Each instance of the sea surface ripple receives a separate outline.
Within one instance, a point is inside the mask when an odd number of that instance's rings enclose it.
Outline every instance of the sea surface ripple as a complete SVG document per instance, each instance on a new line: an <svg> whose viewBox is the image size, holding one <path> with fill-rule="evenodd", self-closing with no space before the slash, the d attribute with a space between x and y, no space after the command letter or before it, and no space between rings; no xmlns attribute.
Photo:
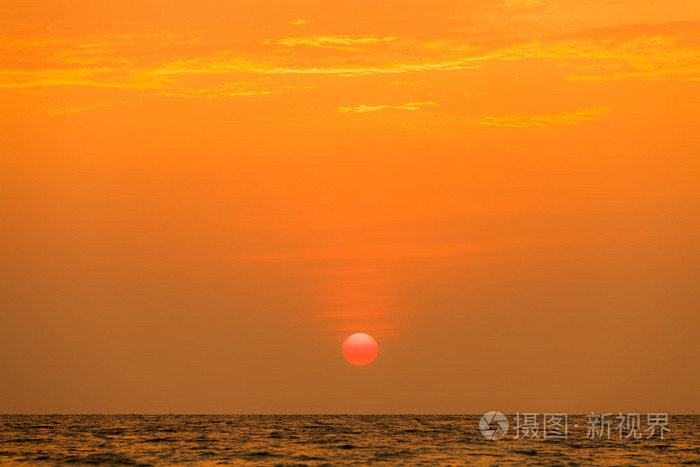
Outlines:
<svg viewBox="0 0 700 467"><path fill-rule="evenodd" d="M514 439L512 430L501 440L487 440L478 429L480 416L388 415L1 415L0 420L0 464L5 465L226 465L337 465L342 464L439 465L635 465L646 464L661 465L700 464L700 416L671 415L665 439L586 439L585 416L569 416L569 438L560 440Z"/></svg>

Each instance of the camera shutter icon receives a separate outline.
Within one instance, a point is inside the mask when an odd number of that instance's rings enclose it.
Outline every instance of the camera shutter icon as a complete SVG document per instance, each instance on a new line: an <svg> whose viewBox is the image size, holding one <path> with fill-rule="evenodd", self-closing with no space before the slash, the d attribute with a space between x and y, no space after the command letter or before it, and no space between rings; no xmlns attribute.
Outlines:
<svg viewBox="0 0 700 467"><path fill-rule="evenodd" d="M508 419L503 413L496 411L489 411L482 416L479 423L479 430L486 439L493 440L497 440L503 438L507 433L509 426Z"/></svg>

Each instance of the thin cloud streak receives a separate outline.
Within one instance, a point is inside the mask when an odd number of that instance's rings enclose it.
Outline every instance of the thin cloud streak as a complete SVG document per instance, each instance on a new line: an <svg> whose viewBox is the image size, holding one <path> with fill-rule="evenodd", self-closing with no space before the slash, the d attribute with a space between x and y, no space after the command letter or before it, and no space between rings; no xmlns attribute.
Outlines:
<svg viewBox="0 0 700 467"><path fill-rule="evenodd" d="M493 117L486 117L478 121L480 125L504 127L545 127L565 125L573 125L585 122L593 122L601 119L612 112L611 108L603 106L599 106L580 110L564 112L556 114L540 115L533 115L521 114L509 116Z"/></svg>
<svg viewBox="0 0 700 467"><path fill-rule="evenodd" d="M289 47L302 46L325 48L354 51L360 49L351 46L358 45L375 44L383 42L395 41L397 38L394 36L381 37L373 36L317 36L315 37L300 37L288 38L274 41L269 39L264 42L264 44L272 44L281 45Z"/></svg>
<svg viewBox="0 0 700 467"><path fill-rule="evenodd" d="M338 107L339 112L352 113L364 113L390 109L395 110L401 110L416 111L421 109L426 106L433 106L437 105L435 102L429 101L423 102L410 102L399 105L377 105L373 106L369 105L364 105L345 107Z"/></svg>

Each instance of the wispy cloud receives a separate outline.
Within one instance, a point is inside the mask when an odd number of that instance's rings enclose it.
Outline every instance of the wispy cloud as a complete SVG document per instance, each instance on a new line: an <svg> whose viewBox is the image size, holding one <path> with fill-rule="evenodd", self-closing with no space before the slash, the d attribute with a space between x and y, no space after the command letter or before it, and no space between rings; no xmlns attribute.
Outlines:
<svg viewBox="0 0 700 467"><path fill-rule="evenodd" d="M361 45L374 44L382 42L394 41L397 38L393 36L382 37L372 36L325 36L288 38L276 41L266 40L264 44L270 44L283 45L288 47L301 46L328 48L344 50L358 50L354 45Z"/></svg>
<svg viewBox="0 0 700 467"><path fill-rule="evenodd" d="M205 97L208 98L225 97L248 96L257 96L273 94L275 90L260 87L258 83L239 82L229 84L211 87L195 88L173 88L157 92L156 95L161 96L171 96L193 98Z"/></svg>
<svg viewBox="0 0 700 467"><path fill-rule="evenodd" d="M546 2L543 0L505 0L500 6L507 9L517 8L515 9L527 8L531 8L543 6Z"/></svg>
<svg viewBox="0 0 700 467"><path fill-rule="evenodd" d="M182 35L165 32L130 34L109 34L70 39L50 38L1 38L0 47L5 54L0 65L0 88L20 89L29 87L74 86L133 89L166 95L186 97L215 97L265 95L284 91L291 84L301 87L316 85L312 78L324 76L349 78L366 76L427 73L421 80L430 81L429 73L485 68L507 62L536 61L540 65L557 66L559 79L573 81L604 81L628 79L665 80L700 80L700 49L695 42L680 35L648 34L648 27L642 35L620 37L620 32L582 32L576 37L552 37L529 43L490 49L472 47L468 42L448 40L404 41L392 36L348 36L338 35L295 37L269 42L286 47L284 53L278 48L260 48L260 42L233 50L216 50L226 42L213 32L197 31ZM350 48L392 42L391 53L379 47L374 55L336 53L329 51L321 58L305 50L308 46L329 49ZM394 108L414 110L408 102L407 107L367 105L341 108L343 112L366 112ZM156 44L160 52L143 54L139 52L144 44ZM239 86L241 82L267 81L265 86ZM304 78L304 83L289 83L295 77ZM535 4L529 0L521 0L515 3ZM688 26L684 35L694 34Z"/></svg>
<svg viewBox="0 0 700 467"><path fill-rule="evenodd" d="M360 76L375 74L391 74L417 72L459 70L480 68L475 63L484 59L483 57L471 57L453 60L422 63L397 63L378 66L366 66L312 67L278 66L273 64L257 63L234 57L229 54L222 54L216 57L175 62L165 65L157 70L154 74L161 75L231 73L235 72L280 75L290 74L327 75L335 75L347 77Z"/></svg>
<svg viewBox="0 0 700 467"><path fill-rule="evenodd" d="M58 86L81 86L128 89L158 89L163 88L162 78L147 71L135 69L134 70L104 67L90 68L70 69L20 70L0 70L0 88L13 88L17 89L35 87Z"/></svg>
<svg viewBox="0 0 700 467"><path fill-rule="evenodd" d="M34 112L36 113L50 115L65 115L78 113L97 108L102 106L106 103L99 101L97 102L93 102L81 105L62 107L49 108L39 109Z"/></svg>
<svg viewBox="0 0 700 467"><path fill-rule="evenodd" d="M227 53L216 55L218 56L171 62L150 67L146 66L92 66L82 63L80 68L72 68L58 67L49 69L29 70L0 70L0 88L21 88L71 85L79 86L168 91L180 93L184 85L179 80L188 75L290 75L307 75L353 77L377 74L396 74L473 69L480 68L476 63L479 59L469 58L428 63L390 63L378 66L351 65L334 67L321 67L283 66L272 63L258 63ZM195 87L190 85L190 95L199 92L200 86ZM223 95L228 90L222 89Z"/></svg>
<svg viewBox="0 0 700 467"><path fill-rule="evenodd" d="M56 107L44 108L35 110L34 113L48 115L67 115L79 113L103 107L118 107L133 106L133 104L122 102L93 101L82 104L70 106Z"/></svg>
<svg viewBox="0 0 700 467"><path fill-rule="evenodd" d="M566 125L573 125L585 122L597 121L612 112L612 108L601 106L573 111L568 111L556 114L540 115L535 115L519 114L510 116L488 117L481 119L478 123L482 125L505 127L544 127Z"/></svg>
<svg viewBox="0 0 700 467"><path fill-rule="evenodd" d="M429 101L423 102L411 102L399 105L377 105L373 106L367 105L363 105L348 107L338 107L339 112L356 113L361 113L378 111L388 109L414 111L421 110L422 107L427 106L432 106L437 105L435 102Z"/></svg>
<svg viewBox="0 0 700 467"><path fill-rule="evenodd" d="M499 53L501 60L523 60L542 59L561 63L577 71L567 75L568 80L596 80L600 81L617 79L636 78L683 80L700 78L700 49L682 44L678 37L658 35L650 37L639 37L620 40L565 40L546 43L533 43L502 49Z"/></svg>

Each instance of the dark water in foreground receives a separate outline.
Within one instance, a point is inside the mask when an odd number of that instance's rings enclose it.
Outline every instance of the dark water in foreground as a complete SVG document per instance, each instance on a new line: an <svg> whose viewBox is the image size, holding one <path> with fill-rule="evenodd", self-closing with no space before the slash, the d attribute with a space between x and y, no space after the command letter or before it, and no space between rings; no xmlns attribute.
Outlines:
<svg viewBox="0 0 700 467"><path fill-rule="evenodd" d="M79 416L0 416L0 465L85 465L100 464L123 465L241 465L253 464L276 465L396 464L599 465L637 465L647 463L658 465L700 464L700 416L671 416L664 439L619 440L614 432L612 440L586 440L586 419L581 416L569 416L569 438L560 440L544 439L535 440L513 439L513 429L501 440L486 440L478 430L480 416L423 416L419 415L375 416L316 415L312 416L175 416L171 415Z"/></svg>

